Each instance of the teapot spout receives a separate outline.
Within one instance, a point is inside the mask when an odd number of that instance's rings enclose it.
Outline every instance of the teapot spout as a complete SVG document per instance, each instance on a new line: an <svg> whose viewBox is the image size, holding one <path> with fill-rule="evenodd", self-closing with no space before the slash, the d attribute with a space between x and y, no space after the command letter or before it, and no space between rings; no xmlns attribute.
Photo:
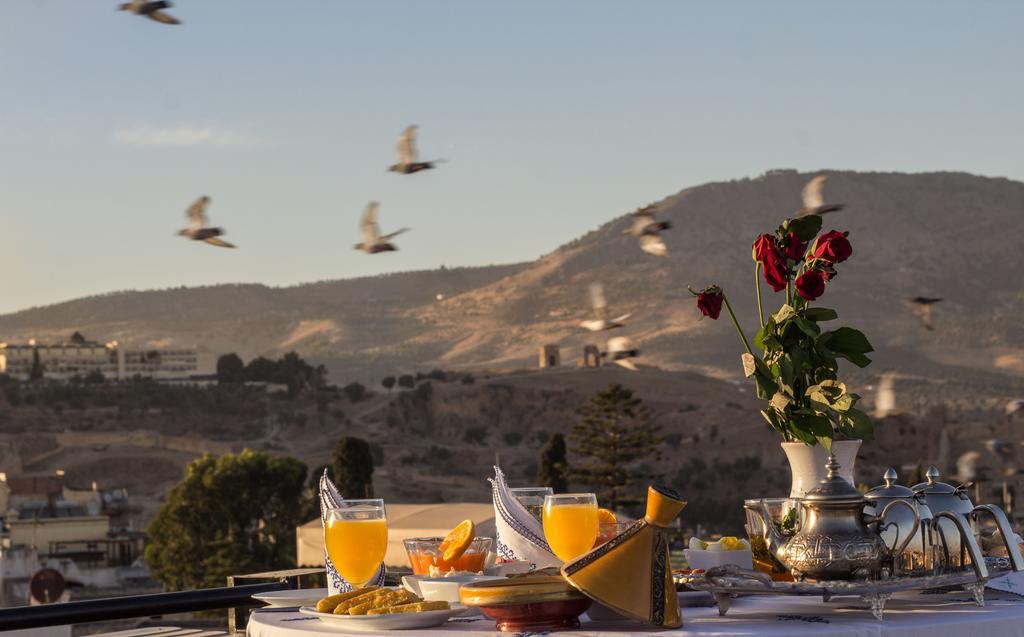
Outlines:
<svg viewBox="0 0 1024 637"><path fill-rule="evenodd" d="M747 506L747 509L758 515L761 519L764 530L764 538L768 551L777 558L779 557L778 549L785 544L787 538L782 535L774 523L770 510L766 501L762 499L758 502L756 506Z"/></svg>

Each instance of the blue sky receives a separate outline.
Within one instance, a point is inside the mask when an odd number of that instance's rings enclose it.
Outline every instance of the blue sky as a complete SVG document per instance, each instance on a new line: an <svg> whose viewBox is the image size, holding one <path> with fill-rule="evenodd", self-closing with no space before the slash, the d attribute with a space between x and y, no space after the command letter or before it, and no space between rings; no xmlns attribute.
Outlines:
<svg viewBox="0 0 1024 637"><path fill-rule="evenodd" d="M694 184L761 174L765 169L958 170L1024 180L1023 2L611 2L596 0L491 1L179 0L171 12L185 23L174 28L115 11L116 0L11 0L0 5L0 313L105 291L244 281L278 285L439 266L472 265L533 259L617 215ZM380 200L383 230L410 225L397 253L370 256L353 251L360 212L370 199ZM226 251L175 237L190 202L204 192L213 198L209 215L241 249ZM421 125L420 155L452 160L434 171L406 177L386 173L398 133L410 122Z"/></svg>

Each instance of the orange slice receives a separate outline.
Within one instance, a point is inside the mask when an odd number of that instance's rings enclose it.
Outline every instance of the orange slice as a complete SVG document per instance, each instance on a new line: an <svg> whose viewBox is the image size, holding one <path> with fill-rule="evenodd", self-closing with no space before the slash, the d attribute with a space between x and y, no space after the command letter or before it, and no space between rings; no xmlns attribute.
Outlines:
<svg viewBox="0 0 1024 637"><path fill-rule="evenodd" d="M617 523L617 519L614 513L610 510L602 508L598 508L598 520L599 524L613 524Z"/></svg>
<svg viewBox="0 0 1024 637"><path fill-rule="evenodd" d="M438 548L442 551L442 559L446 562L452 562L458 559L469 547L475 536L475 526L472 520L464 520L448 533Z"/></svg>

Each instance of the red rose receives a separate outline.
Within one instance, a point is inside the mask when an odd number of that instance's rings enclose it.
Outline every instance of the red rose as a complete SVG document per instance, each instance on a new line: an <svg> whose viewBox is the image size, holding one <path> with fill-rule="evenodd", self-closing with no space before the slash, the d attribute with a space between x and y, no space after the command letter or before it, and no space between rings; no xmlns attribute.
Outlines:
<svg viewBox="0 0 1024 637"><path fill-rule="evenodd" d="M697 306L703 315L715 320L719 317L723 301L723 294L721 288L717 286L712 286L700 292L697 296Z"/></svg>
<svg viewBox="0 0 1024 637"><path fill-rule="evenodd" d="M815 270L811 270L805 272L795 280L795 285L796 289L800 296L808 301L812 301L823 295L825 288L825 276L822 272Z"/></svg>
<svg viewBox="0 0 1024 637"><path fill-rule="evenodd" d="M787 236L784 242L784 254L787 259L798 261L802 260L807 247L807 243L800 240L795 232L790 232Z"/></svg>
<svg viewBox="0 0 1024 637"><path fill-rule="evenodd" d="M770 253L779 253L779 248L775 236L768 234L762 234L754 242L752 248L752 256L755 261L764 262Z"/></svg>
<svg viewBox="0 0 1024 637"><path fill-rule="evenodd" d="M755 241L752 247L752 255L755 260L762 264L765 279L776 293L786 288L788 281L788 270L783 253L775 236L768 234L762 234Z"/></svg>
<svg viewBox="0 0 1024 637"><path fill-rule="evenodd" d="M820 236L817 241L814 251L814 257L824 259L834 263L844 262L852 253L852 246L844 233L833 230Z"/></svg>
<svg viewBox="0 0 1024 637"><path fill-rule="evenodd" d="M769 252L762 263L765 279L776 293L787 288L789 272L783 257L777 252Z"/></svg>

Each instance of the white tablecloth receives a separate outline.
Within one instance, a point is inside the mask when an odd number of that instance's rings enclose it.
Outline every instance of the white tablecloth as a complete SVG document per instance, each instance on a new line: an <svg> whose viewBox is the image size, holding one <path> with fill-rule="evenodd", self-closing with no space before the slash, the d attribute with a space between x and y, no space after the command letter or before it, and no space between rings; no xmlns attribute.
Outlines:
<svg viewBox="0 0 1024 637"><path fill-rule="evenodd" d="M668 632L686 637L711 636L771 636L814 635L848 637L1024 637L1024 597L987 589L985 607L977 607L968 593L921 595L914 593L896 595L887 603L884 621L877 621L859 598L837 598L825 604L820 598L755 596L736 599L725 618L719 616L716 608L683 608L683 629ZM250 617L248 637L311 637L315 635L340 635L316 619L303 616L296 612L272 613L255 611ZM459 633L459 637L500 635L491 619L454 619L442 628L401 632L411 637L437 637ZM662 632L633 622L584 622L582 628L567 634L605 637Z"/></svg>

